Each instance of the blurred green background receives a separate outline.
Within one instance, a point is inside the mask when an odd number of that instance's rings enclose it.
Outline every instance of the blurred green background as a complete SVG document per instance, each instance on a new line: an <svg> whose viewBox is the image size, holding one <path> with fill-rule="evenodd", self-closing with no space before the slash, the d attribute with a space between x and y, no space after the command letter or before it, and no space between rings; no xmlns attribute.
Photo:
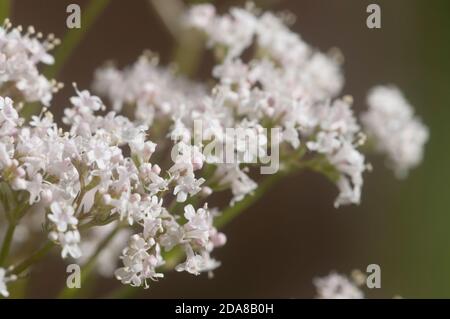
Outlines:
<svg viewBox="0 0 450 319"><path fill-rule="evenodd" d="M370 157L375 170L366 174L362 205L335 210L332 205L337 189L323 178L308 172L286 179L256 205L224 229L228 237L228 244L216 254L223 264L211 281L205 276L196 278L186 274L171 273L140 296L153 298L168 297L242 297L309 298L315 296L311 278L328 274L332 270L347 273L356 268L363 270L371 263L380 264L382 272L382 288L368 291L367 297L450 298L450 168L450 149L447 140L450 136L450 2L445 0L372 0L281 0L277 1L255 1L259 6L276 10L289 10L298 17L293 28L309 43L323 50L336 46L341 49L346 59L344 67L346 82L344 94L353 94L358 112L365 109L365 95L372 86L378 84L394 84L400 87L430 130L431 136L426 148L424 162L403 181L396 180L391 172L386 169L381 158ZM93 70L107 60L113 59L122 66L132 63L145 48L160 52L163 63L171 58L172 40L154 11L150 10L146 0L123 1L111 0L110 4L69 60L58 79L68 84L75 80L82 89L90 86ZM66 6L70 3L79 3L83 9L89 1L43 0L14 0L12 19L14 24L32 25L45 33L52 32L61 37L65 32ZM30 292L33 297L51 297L58 291L65 275L63 264L56 258L43 264L36 270L42 274L33 281ZM382 27L379 31L366 28L366 6L374 2L381 6ZM68 104L67 99L74 92L69 84L54 100L53 112L57 114ZM101 296L119 283L105 280L96 284L96 296ZM243 1L215 1L221 10Z"/></svg>

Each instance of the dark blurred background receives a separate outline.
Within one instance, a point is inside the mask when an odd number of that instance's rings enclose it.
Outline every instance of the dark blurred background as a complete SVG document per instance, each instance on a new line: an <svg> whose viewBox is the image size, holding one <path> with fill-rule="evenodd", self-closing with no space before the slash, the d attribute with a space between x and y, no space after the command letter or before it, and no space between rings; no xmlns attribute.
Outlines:
<svg viewBox="0 0 450 319"><path fill-rule="evenodd" d="M364 271L369 263L380 264L382 273L382 288L368 291L367 297L391 297L398 295L408 298L450 297L450 182L450 151L448 142L450 110L450 2L445 0L371 0L300 0L280 1L256 1L257 6L274 10L288 10L298 16L294 28L307 42L325 51L333 47L340 47L345 57L344 71L346 78L345 94L353 94L358 112L365 108L365 95L372 86L378 84L396 84L402 89L426 125L430 127L431 137L426 149L424 162L403 181L396 180L380 158L369 158L375 168L373 172L365 174L362 205L334 209L333 202L338 190L323 177L307 172L284 180L258 203L224 229L229 240L215 255L223 264L215 273L214 279L208 279L206 275L196 277L183 273L171 273L140 295L147 298L177 297L290 298L309 298L314 296L313 277L327 275L332 269L347 274L356 267ZM131 63L147 48L159 53L164 63L170 62L174 41L146 0L112 1L86 36L57 78L67 85L56 97L51 110L57 113L69 104L67 98L74 93L70 83L76 81L80 88L89 88L94 70L107 60L115 60L121 67ZM66 6L70 3L79 3L83 11L89 1L73 0L14 0L12 19L14 24L32 25L44 33L52 32L61 37L65 34ZM38 269L43 275L33 283L30 292L33 297L53 297L59 289L65 274L65 267L59 262L47 262ZM366 8L371 2L381 5L382 29L366 28ZM97 297L119 284L114 281L97 282ZM215 1L222 11L231 5L243 5L241 1Z"/></svg>

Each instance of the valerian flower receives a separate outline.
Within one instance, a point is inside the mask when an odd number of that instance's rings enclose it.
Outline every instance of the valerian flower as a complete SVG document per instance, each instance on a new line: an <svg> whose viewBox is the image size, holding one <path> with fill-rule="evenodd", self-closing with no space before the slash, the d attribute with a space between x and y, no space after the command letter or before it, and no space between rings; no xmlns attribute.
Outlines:
<svg viewBox="0 0 450 319"><path fill-rule="evenodd" d="M67 231L68 227L72 225L76 226L78 224L78 220L74 216L74 210L72 206L68 206L65 202L60 203L56 202L53 202L50 207L52 213L47 216L49 220L51 220L56 226L58 232L63 232Z"/></svg>

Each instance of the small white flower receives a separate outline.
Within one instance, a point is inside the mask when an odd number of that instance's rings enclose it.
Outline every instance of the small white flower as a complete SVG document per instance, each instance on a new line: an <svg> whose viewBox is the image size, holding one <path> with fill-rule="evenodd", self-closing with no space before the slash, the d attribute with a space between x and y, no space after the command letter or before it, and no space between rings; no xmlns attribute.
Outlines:
<svg viewBox="0 0 450 319"><path fill-rule="evenodd" d="M201 191L201 185L205 182L205 178L196 179L193 173L188 173L187 175L181 176L177 179L177 186L175 186L173 194L177 196L177 202L186 202L188 195L193 196Z"/></svg>
<svg viewBox="0 0 450 319"><path fill-rule="evenodd" d="M58 239L62 247L62 250L61 254L62 258L67 258L65 257L70 256L75 259L79 258L82 254L81 250L79 246L80 242L80 235L78 231L79 230L73 230L63 233L59 233L58 235Z"/></svg>
<svg viewBox="0 0 450 319"><path fill-rule="evenodd" d="M132 152L134 156L135 155L139 157L143 163L145 163L149 161L151 156L155 152L156 148L156 144L150 141L148 141L141 143L132 142L129 144Z"/></svg>
<svg viewBox="0 0 450 319"><path fill-rule="evenodd" d="M51 213L47 217L56 225L58 232L65 232L71 226L76 226L78 223L78 219L74 215L74 208L64 202L61 203L57 202L53 202L50 207Z"/></svg>
<svg viewBox="0 0 450 319"><path fill-rule="evenodd" d="M211 4L202 4L191 7L188 13L185 18L185 23L190 26L200 29L206 29L211 26L212 21L215 17L215 7Z"/></svg>
<svg viewBox="0 0 450 319"><path fill-rule="evenodd" d="M77 96L72 97L71 96L70 101L73 105L74 106L79 109L81 113L100 110L104 108L104 106L100 98L96 96L91 95L89 91L86 90L80 91L75 86L77 94Z"/></svg>
<svg viewBox="0 0 450 319"><path fill-rule="evenodd" d="M41 174L37 173L33 178L31 181L27 181L26 184L26 189L29 193L29 204L32 205L32 204L40 201L41 197L40 195L42 190L43 183L43 179Z"/></svg>
<svg viewBox="0 0 450 319"><path fill-rule="evenodd" d="M330 132L319 132L317 135L316 141L311 141L307 143L307 146L309 150L316 151L320 153L328 154L333 152L337 150L342 144L338 134L337 132L332 131Z"/></svg>
<svg viewBox="0 0 450 319"><path fill-rule="evenodd" d="M242 170L240 169L238 165L228 165L224 164L219 166L216 172L216 176L220 176L220 185L230 185L233 194L233 198L231 201L231 205L241 200L246 196L250 194L257 188L257 184Z"/></svg>
<svg viewBox="0 0 450 319"><path fill-rule="evenodd" d="M198 275L202 272L210 272L220 266L220 263L212 258L210 256L206 251L201 254L196 254L188 244L185 248L187 259L186 257L186 261L176 266L175 270L179 272L185 271L194 275Z"/></svg>
<svg viewBox="0 0 450 319"><path fill-rule="evenodd" d="M211 224L211 220L207 208L199 208L196 212L192 205L187 205L184 209L184 216L188 222L183 226L185 233L184 238L191 240L195 240L205 246L209 239Z"/></svg>
<svg viewBox="0 0 450 319"><path fill-rule="evenodd" d="M285 123L283 132L282 133L282 139L285 141L289 142L294 149L297 149L300 145L300 141L298 129L295 127L295 123L293 121L289 121Z"/></svg>

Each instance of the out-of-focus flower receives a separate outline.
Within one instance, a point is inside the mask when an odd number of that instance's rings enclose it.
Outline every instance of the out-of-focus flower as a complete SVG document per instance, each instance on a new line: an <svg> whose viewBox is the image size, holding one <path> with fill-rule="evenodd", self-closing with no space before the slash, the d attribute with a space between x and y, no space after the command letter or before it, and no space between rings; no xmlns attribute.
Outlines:
<svg viewBox="0 0 450 319"><path fill-rule="evenodd" d="M16 280L18 278L14 275L10 275L8 276L5 269L4 268L0 268L0 295L2 295L3 297L7 297L9 296L9 292L7 289L7 285L5 285L9 282Z"/></svg>
<svg viewBox="0 0 450 319"><path fill-rule="evenodd" d="M424 147L429 137L429 132L427 127L423 125L419 118L414 115L414 110L402 94L396 87L379 86L372 89L368 96L367 100L369 107L368 111L362 115L362 120L369 136L373 138L377 150L387 155L388 163L395 171L398 177L402 177L406 176L409 170L418 165L422 160Z"/></svg>
<svg viewBox="0 0 450 319"><path fill-rule="evenodd" d="M50 103L54 92L60 88L61 84L49 80L39 73L38 66L40 63L49 64L53 64L54 60L53 55L47 53L60 43L52 34L43 40L40 33L36 34L34 29L31 25L24 34L21 27L15 28L11 28L11 23L7 20L0 28L0 84L2 95L10 95L15 97L16 101L29 102L35 102L39 101L48 106Z"/></svg>

